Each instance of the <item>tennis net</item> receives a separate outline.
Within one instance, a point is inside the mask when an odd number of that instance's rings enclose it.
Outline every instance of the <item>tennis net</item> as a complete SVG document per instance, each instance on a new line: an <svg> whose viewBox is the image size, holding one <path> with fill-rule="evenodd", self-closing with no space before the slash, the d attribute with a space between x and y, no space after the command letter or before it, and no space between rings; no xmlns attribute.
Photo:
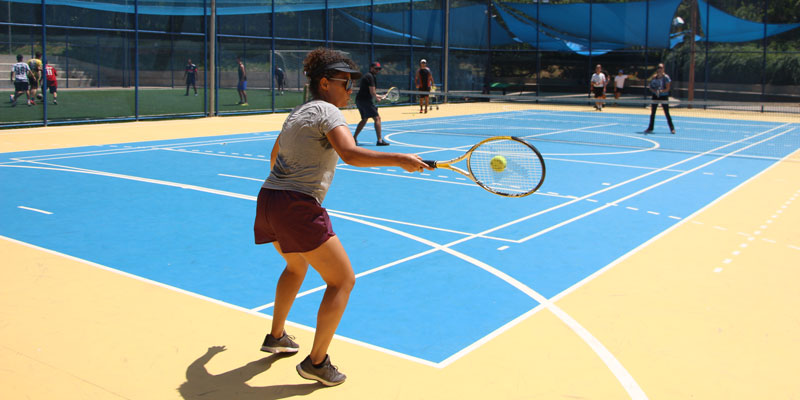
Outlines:
<svg viewBox="0 0 800 400"><path fill-rule="evenodd" d="M508 135L519 136L533 143L540 142L562 143L583 146L599 146L633 150L640 149L775 159L800 160L800 103L756 103L721 101L688 101L671 98L667 101L658 101L636 96L596 99L585 94L567 94L547 96L537 96L530 94L490 95L473 92L451 92L432 95L429 102L442 108L429 107L430 112L444 117L426 125L425 132L436 134L482 136ZM421 92L401 91L401 99L413 103ZM665 116L663 105L668 106L674 128L674 135ZM652 106L657 106L652 131L648 130Z"/></svg>

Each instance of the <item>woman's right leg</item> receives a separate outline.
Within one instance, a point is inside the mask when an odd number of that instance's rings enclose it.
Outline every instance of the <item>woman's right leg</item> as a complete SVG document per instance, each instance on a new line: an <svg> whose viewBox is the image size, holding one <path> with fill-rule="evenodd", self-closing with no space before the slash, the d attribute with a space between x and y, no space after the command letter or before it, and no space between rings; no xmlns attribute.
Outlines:
<svg viewBox="0 0 800 400"><path fill-rule="evenodd" d="M306 274L308 265L307 261L298 253L283 253L278 242L273 242L275 248L287 262L287 264L279 279L276 289L276 293L272 323L271 335L276 338L281 338L284 332L284 326L290 310L302 284Z"/></svg>
<svg viewBox="0 0 800 400"><path fill-rule="evenodd" d="M651 111L649 123L647 130L651 132L654 128L654 124L655 116L658 106L658 103L653 103L651 106ZM655 96L653 99L656 100Z"/></svg>
<svg viewBox="0 0 800 400"><path fill-rule="evenodd" d="M328 348L332 340L348 302L350 294L355 283L355 276L348 257L337 236L333 236L316 249L302 254L303 258L317 270L327 285L318 313L315 335L310 356L311 360L314 364L320 364L325 360Z"/></svg>

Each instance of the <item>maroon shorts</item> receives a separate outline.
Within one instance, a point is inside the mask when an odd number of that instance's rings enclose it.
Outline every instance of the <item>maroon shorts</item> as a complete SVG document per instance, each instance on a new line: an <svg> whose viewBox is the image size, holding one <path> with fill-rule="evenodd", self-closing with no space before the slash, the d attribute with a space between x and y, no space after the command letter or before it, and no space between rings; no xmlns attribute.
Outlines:
<svg viewBox="0 0 800 400"><path fill-rule="evenodd" d="M316 249L334 235L327 211L319 205L316 199L308 195L293 191L285 191L262 188L257 199L257 210L254 226L255 244L262 244L277 241L283 253L307 252Z"/></svg>

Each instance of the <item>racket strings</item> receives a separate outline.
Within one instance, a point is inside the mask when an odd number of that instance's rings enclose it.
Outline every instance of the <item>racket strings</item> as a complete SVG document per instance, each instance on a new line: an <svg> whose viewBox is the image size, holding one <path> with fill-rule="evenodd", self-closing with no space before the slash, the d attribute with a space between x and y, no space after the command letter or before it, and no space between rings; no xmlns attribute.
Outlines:
<svg viewBox="0 0 800 400"><path fill-rule="evenodd" d="M543 167L538 154L531 148L523 143L512 140L497 140L485 143L476 148L470 156L468 165L474 177L484 186L494 192L511 195L520 195L528 193L537 188L543 178ZM495 166L491 165L494 158Z"/></svg>
<svg viewBox="0 0 800 400"><path fill-rule="evenodd" d="M386 94L386 99L390 101L391 102L395 102L399 100L399 95L398 91L394 88L391 88Z"/></svg>

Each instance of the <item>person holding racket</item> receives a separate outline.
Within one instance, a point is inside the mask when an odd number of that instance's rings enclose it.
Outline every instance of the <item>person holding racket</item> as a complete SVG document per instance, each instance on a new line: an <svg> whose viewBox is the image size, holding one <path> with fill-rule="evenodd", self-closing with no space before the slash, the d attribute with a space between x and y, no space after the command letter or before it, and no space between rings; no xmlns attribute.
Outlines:
<svg viewBox="0 0 800 400"><path fill-rule="evenodd" d="M656 74L651 80L648 88L652 94L652 100L660 101L665 114L665 116L669 126L671 134L675 134L675 129L669 111L669 107L668 103L669 99L669 94L671 83L671 79L665 72L664 64L659 63L657 69ZM653 132L655 115L659 104L655 102L651 106L651 113L648 127L643 133L649 133Z"/></svg>
<svg viewBox="0 0 800 400"><path fill-rule="evenodd" d="M383 140L381 132L381 119L377 107L373 101L373 97L378 101L384 100L385 96L376 94L377 76L383 66L378 62L372 62L369 68L369 72L361 77L360 86L355 101L361 117L361 119L357 126L353 137L357 145L357 138L360 133L370 118L374 119L374 128L376 133L378 146L386 146L390 144Z"/></svg>
<svg viewBox="0 0 800 400"><path fill-rule="evenodd" d="M346 251L333 231L327 211L321 205L331 184L339 157L347 164L360 167L397 166L411 173L433 169L414 154L381 152L358 147L339 108L347 106L352 90L353 81L361 76L354 63L340 52L325 48L319 48L309 53L303 63L312 99L294 109L288 116L271 152L270 162L271 170L258 195L254 232L256 244L273 243L275 249L287 262L277 284L271 329L264 339L261 350L274 353L297 353L299 347L285 331L285 321L310 265L319 273L327 285L318 311L315 335L310 353L296 368L302 378L318 381L327 386L342 384L346 378L330 361L327 351L346 307L352 289L355 283L355 275Z"/></svg>

